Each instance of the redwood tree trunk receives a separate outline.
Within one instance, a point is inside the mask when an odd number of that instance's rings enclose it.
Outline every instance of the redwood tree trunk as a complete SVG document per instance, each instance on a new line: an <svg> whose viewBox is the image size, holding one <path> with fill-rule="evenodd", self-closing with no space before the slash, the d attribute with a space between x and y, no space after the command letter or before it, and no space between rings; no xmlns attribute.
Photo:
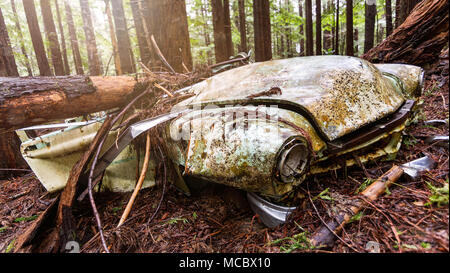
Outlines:
<svg viewBox="0 0 450 273"><path fill-rule="evenodd" d="M72 52L73 57L76 71L76 74L81 75L85 74L84 73L79 47L78 39L76 33L70 5L68 1L69 0L65 0L64 4L65 6L66 15L66 19L68 27L71 44Z"/></svg>
<svg viewBox="0 0 450 273"><path fill-rule="evenodd" d="M335 54L338 55L339 55L339 0L337 0L336 9L336 16L335 31L335 35L334 44Z"/></svg>
<svg viewBox="0 0 450 273"><path fill-rule="evenodd" d="M70 68L69 66L67 53L66 44L64 32L62 24L62 21L59 7L58 0L55 0L55 5L58 23L58 29L60 33L61 41L61 46L63 58L64 63L65 75L70 75Z"/></svg>
<svg viewBox="0 0 450 273"><path fill-rule="evenodd" d="M101 63L98 54L96 41L95 34L92 21L91 14L88 2L88 0L80 0L81 13L82 15L84 32L85 32L87 52L88 53L89 73L91 75L100 75L103 73Z"/></svg>
<svg viewBox="0 0 450 273"><path fill-rule="evenodd" d="M346 0L346 55L348 56L352 56L354 55L353 34L353 0Z"/></svg>
<svg viewBox="0 0 450 273"><path fill-rule="evenodd" d="M226 40L227 54L229 56L233 56L234 54L232 39L231 29L230 10L229 4L229 0L223 0L224 16L224 28Z"/></svg>
<svg viewBox="0 0 450 273"><path fill-rule="evenodd" d="M392 20L392 5L391 0L386 0L385 6L386 22L386 36L388 36L392 33L393 29Z"/></svg>
<svg viewBox="0 0 450 273"><path fill-rule="evenodd" d="M322 55L322 29L321 22L322 18L321 12L322 14L321 0L316 0L316 55Z"/></svg>
<svg viewBox="0 0 450 273"><path fill-rule="evenodd" d="M375 26L376 6L376 2L374 1L366 1L365 4L365 32L364 49L364 53L368 52L374 45L374 36Z"/></svg>
<svg viewBox="0 0 450 273"><path fill-rule="evenodd" d="M313 48L313 34L312 15L312 7L311 0L305 0L306 23L306 56L310 56L314 55Z"/></svg>
<svg viewBox="0 0 450 273"><path fill-rule="evenodd" d="M227 36L225 32L225 21L224 17L225 15L224 8L222 0L211 0L212 14L213 22L214 42L215 54L215 58L217 63L225 61L229 58L227 47Z"/></svg>
<svg viewBox="0 0 450 273"><path fill-rule="evenodd" d="M74 76L63 76L59 77L34 77L18 78L12 77L0 78L0 128L3 129L16 129L37 124L41 124L51 121L74 117L122 106L126 101L126 97L133 93L135 89L136 81L133 77L123 76L102 77Z"/></svg>
<svg viewBox="0 0 450 273"><path fill-rule="evenodd" d="M0 8L0 76L19 76L11 45L9 37L4 20L3 14Z"/></svg>
<svg viewBox="0 0 450 273"><path fill-rule="evenodd" d="M150 50L147 43L146 32L144 28L144 21L141 15L142 12L140 8L143 5L140 2L143 0L131 0L130 2L134 24L135 26L138 43L141 61L148 67L151 60Z"/></svg>
<svg viewBox="0 0 450 273"><path fill-rule="evenodd" d="M28 24L29 32L31 36L32 42L40 73L41 76L53 76L49 65L44 46L41 33L38 22L34 2L33 0L23 0L23 5Z"/></svg>
<svg viewBox="0 0 450 273"><path fill-rule="evenodd" d="M375 63L383 62L390 63L404 63L422 66L428 63L432 63L436 59L440 53L442 48L448 43L449 35L449 4L448 0L425 0L416 5L414 9L404 22L404 23L394 30L392 34L376 47L366 53L361 57Z"/></svg>
<svg viewBox="0 0 450 273"><path fill-rule="evenodd" d="M15 4L15 0L11 0L11 5L13 13L14 23L15 21L15 27L20 40L20 43L21 51L23 55L25 60L25 64L28 74L28 76L33 76L32 68L30 62L28 55L28 54L25 47L23 35L20 24Z"/></svg>
<svg viewBox="0 0 450 273"><path fill-rule="evenodd" d="M254 28L255 54L255 59L257 62L262 61L266 61L272 59L271 36L270 10L270 4L268 0L260 0L258 1L253 1Z"/></svg>
<svg viewBox="0 0 450 273"><path fill-rule="evenodd" d="M304 32L304 24L301 24L300 27L300 56L304 56L305 54L305 49ZM302 17L303 17L303 7L301 1L301 0L298 1L299 9L299 16Z"/></svg>
<svg viewBox="0 0 450 273"><path fill-rule="evenodd" d="M112 16L110 5L110 1L109 0L105 0L105 12L107 16L108 20L109 30L112 48L113 50L112 54L113 54L115 69L116 75L122 75L123 73L121 67L120 59L118 49L117 40L113 21Z"/></svg>
<svg viewBox="0 0 450 273"><path fill-rule="evenodd" d="M122 0L111 0L113 16L114 18L116 37L118 42L117 45L120 61L121 68L123 73L127 74L134 73L135 69L133 65L132 54L129 36L123 7Z"/></svg>
<svg viewBox="0 0 450 273"><path fill-rule="evenodd" d="M50 0L40 0L40 4L46 37L48 41L51 55L52 62L54 70L56 76L60 76L65 74L64 66L63 62L59 43L57 34L56 29L53 18L53 14L51 9Z"/></svg>
<svg viewBox="0 0 450 273"><path fill-rule="evenodd" d="M240 51L246 52L248 51L247 46L247 38L246 27L245 8L245 1L243 0L238 0L239 20L240 40Z"/></svg>

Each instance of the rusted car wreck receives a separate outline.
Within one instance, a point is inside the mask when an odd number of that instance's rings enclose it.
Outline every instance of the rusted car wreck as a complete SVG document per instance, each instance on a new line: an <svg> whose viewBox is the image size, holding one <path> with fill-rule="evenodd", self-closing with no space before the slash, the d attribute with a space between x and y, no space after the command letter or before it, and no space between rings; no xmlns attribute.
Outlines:
<svg viewBox="0 0 450 273"><path fill-rule="evenodd" d="M268 202L280 202L289 197L307 176L369 161L384 156L392 157L400 148L403 131L411 117L416 101L422 90L423 70L417 66L397 64L372 64L359 58L342 56L313 56L254 63L223 72L195 85L179 90L180 93L190 93L194 95L176 105L169 114L135 123L122 132L112 131L95 172L96 177L105 170L103 185L117 191L128 191L133 189L135 180L136 154L129 144L134 138L158 124L166 122L165 139L170 159L180 168L182 176L190 176L238 188L252 193L249 197L250 201L282 212L284 208ZM47 190L52 191L63 188L70 169L93 138L101 124L101 120L82 126L75 126L30 140L23 137L22 154ZM150 170L143 187L154 186L153 172L155 164L150 163Z"/></svg>

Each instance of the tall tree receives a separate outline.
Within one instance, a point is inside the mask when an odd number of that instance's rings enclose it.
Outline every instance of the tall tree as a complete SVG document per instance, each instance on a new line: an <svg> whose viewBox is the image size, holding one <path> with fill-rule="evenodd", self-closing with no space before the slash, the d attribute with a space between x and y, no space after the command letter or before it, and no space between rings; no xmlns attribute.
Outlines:
<svg viewBox="0 0 450 273"><path fill-rule="evenodd" d="M420 1L421 0L397 0L396 3L396 11L395 26L396 28L404 22L404 21L413 9Z"/></svg>
<svg viewBox="0 0 450 273"><path fill-rule="evenodd" d="M335 32L335 36L334 40L335 44L334 43L335 53L337 55L339 55L339 0L337 0L336 7L336 15Z"/></svg>
<svg viewBox="0 0 450 273"><path fill-rule="evenodd" d="M54 0L57 17L58 23L58 29L60 33L61 43L62 54L64 63L65 75L70 75L70 69L68 61L67 51L65 38L64 31L62 24L62 21L59 7L58 0Z"/></svg>
<svg viewBox="0 0 450 273"><path fill-rule="evenodd" d="M25 44L22 31L21 28L15 4L15 0L11 0L11 6L13 13L13 17L15 25L15 28L19 38L20 42L21 51L24 57L25 63L26 68L29 76L33 76L32 68L30 62L27 51L26 52Z"/></svg>
<svg viewBox="0 0 450 273"><path fill-rule="evenodd" d="M224 28L226 39L227 53L229 56L233 56L234 54L232 39L231 23L230 14L230 9L229 0L223 0L224 16Z"/></svg>
<svg viewBox="0 0 450 273"><path fill-rule="evenodd" d="M376 6L376 1L372 0L366 0L365 3L365 32L364 49L364 53L368 52L374 45L374 34L375 28Z"/></svg>
<svg viewBox="0 0 450 273"><path fill-rule="evenodd" d="M46 37L48 41L51 55L52 62L54 69L55 75L60 76L65 74L63 62L58 39L56 29L53 18L53 14L51 9L50 0L40 0L40 4Z"/></svg>
<svg viewBox="0 0 450 273"><path fill-rule="evenodd" d="M142 7L142 0L131 0L130 2L132 13L134 24L136 31L141 61L147 66L148 66L151 59L150 50L148 46L146 34L145 28L144 30L145 25L144 21L141 15L142 11L141 13L140 7Z"/></svg>
<svg viewBox="0 0 450 273"><path fill-rule="evenodd" d="M313 34L312 9L312 5L311 0L305 0L306 23L306 56L309 56L314 55L313 48Z"/></svg>
<svg viewBox="0 0 450 273"><path fill-rule="evenodd" d="M96 41L95 36L90 9L89 5L88 0L80 0L81 13L82 15L84 32L85 32L87 52L88 53L89 73L91 75L102 75L102 67L100 59L98 54Z"/></svg>
<svg viewBox="0 0 450 273"><path fill-rule="evenodd" d="M248 51L247 46L247 36L246 29L245 0L238 0L239 20L240 41L240 48L239 50L243 52L247 52Z"/></svg>
<svg viewBox="0 0 450 273"><path fill-rule="evenodd" d="M253 1L254 30L255 52L255 59L257 62L262 61L266 61L272 59L271 31L270 14L270 5L269 0L260 0L258 1Z"/></svg>
<svg viewBox="0 0 450 273"><path fill-rule="evenodd" d="M2 10L0 8L0 76L19 76L10 41L8 33L4 19Z"/></svg>
<svg viewBox="0 0 450 273"><path fill-rule="evenodd" d="M321 0L316 0L316 55L322 55L322 27L321 23L322 19L322 11Z"/></svg>
<svg viewBox="0 0 450 273"><path fill-rule="evenodd" d="M305 24L301 24L300 27L300 56L304 56L305 54L305 46L304 33L304 29L303 25ZM298 1L299 9L299 16L303 18L303 11L302 0L300 0Z"/></svg>
<svg viewBox="0 0 450 273"><path fill-rule="evenodd" d="M175 71L180 72L186 71L185 66L188 70L192 69L192 59L189 34L185 0L147 0L147 15L149 27L148 26L149 33L154 35L156 41L162 53Z"/></svg>
<svg viewBox="0 0 450 273"><path fill-rule="evenodd" d="M346 0L346 55L351 56L355 55L354 54L353 35L353 0Z"/></svg>
<svg viewBox="0 0 450 273"><path fill-rule="evenodd" d="M229 55L228 48L227 35L225 29L225 8L223 4L223 0L211 0L212 13L214 38L215 54L216 62L221 62L226 60L232 55Z"/></svg>
<svg viewBox="0 0 450 273"><path fill-rule="evenodd" d="M80 53L78 40L73 19L72 14L71 8L68 0L64 1L65 8L67 25L68 25L69 35L71 43L72 53L74 61L75 66L76 74L81 75L85 74L84 73L81 57Z"/></svg>
<svg viewBox="0 0 450 273"><path fill-rule="evenodd" d="M386 0L385 4L385 8L386 26L386 36L388 36L392 33L393 29L392 20L392 4L391 0Z"/></svg>
<svg viewBox="0 0 450 273"><path fill-rule="evenodd" d="M125 17L122 0L111 0L113 14L115 27L116 35L117 40L121 42L118 43L118 51L120 59L120 63L122 70L122 72L127 74L136 72L133 64L132 54L129 36L126 22Z"/></svg>
<svg viewBox="0 0 450 273"><path fill-rule="evenodd" d="M114 25L110 6L110 2L109 0L105 0L105 12L107 16L108 20L109 30L111 41L113 52L112 52L114 60L115 69L116 75L122 75L123 73L121 68L120 59L118 51L117 39L116 37Z"/></svg>
<svg viewBox="0 0 450 273"><path fill-rule="evenodd" d="M41 76L53 76L49 65L44 46L41 33L38 22L36 13L36 9L34 4L34 0L23 0L23 5L28 24L29 32L31 36L32 42L40 73Z"/></svg>

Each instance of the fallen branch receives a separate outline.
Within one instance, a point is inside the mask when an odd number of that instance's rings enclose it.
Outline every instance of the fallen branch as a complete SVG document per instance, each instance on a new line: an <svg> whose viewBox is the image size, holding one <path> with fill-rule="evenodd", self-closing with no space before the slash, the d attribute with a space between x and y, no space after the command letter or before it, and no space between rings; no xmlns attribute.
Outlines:
<svg viewBox="0 0 450 273"><path fill-rule="evenodd" d="M160 59L166 66L171 72L175 74L176 73L175 71L170 64L169 64L160 50L155 40L153 35L151 35L151 40L152 44L155 49L156 53Z"/></svg>
<svg viewBox="0 0 450 273"><path fill-rule="evenodd" d="M119 227L124 223L128 216L130 212L136 197L141 188L147 172L150 154L150 136L149 132L147 132L146 143L146 147L144 160L140 176L132 195L122 215L118 225L116 226Z"/></svg>

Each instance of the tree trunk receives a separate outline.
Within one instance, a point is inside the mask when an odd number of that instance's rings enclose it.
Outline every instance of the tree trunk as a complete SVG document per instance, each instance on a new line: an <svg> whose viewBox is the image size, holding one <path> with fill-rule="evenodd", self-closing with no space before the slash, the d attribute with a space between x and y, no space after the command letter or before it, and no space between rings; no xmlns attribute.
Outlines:
<svg viewBox="0 0 450 273"><path fill-rule="evenodd" d="M388 36L392 33L393 29L392 20L392 7L391 0L386 0L385 6L386 22L386 36Z"/></svg>
<svg viewBox="0 0 450 273"><path fill-rule="evenodd" d="M222 0L211 0L212 13L213 23L214 41L215 51L215 58L217 63L225 61L229 58L227 47L227 36L225 32L225 21L224 17L225 15L224 8Z"/></svg>
<svg viewBox="0 0 450 273"><path fill-rule="evenodd" d="M15 4L15 0L11 0L11 5L13 13L13 17L14 19L16 30L20 40L20 43L21 51L23 55L25 60L25 64L28 74L28 76L33 76L32 68L30 62L27 52L25 48L24 40L23 35L19 21L19 19L16 8Z"/></svg>
<svg viewBox="0 0 450 273"><path fill-rule="evenodd" d="M122 106L126 100L125 98L135 90L136 81L133 77L123 76L99 77L77 76L63 76L55 77L0 78L0 128L7 129L16 129L57 120L78 116Z"/></svg>
<svg viewBox="0 0 450 273"><path fill-rule="evenodd" d="M29 32L31 36L32 42L36 57L41 77L42 76L53 76L49 65L44 46L41 33L38 22L34 2L33 0L23 0L23 5L28 24Z"/></svg>
<svg viewBox="0 0 450 273"><path fill-rule="evenodd" d="M81 75L85 74L84 73L81 57L79 49L78 39L76 33L70 5L68 1L69 0L65 0L64 5L65 5L66 19L68 27L71 44L72 52L73 57L75 66L76 74Z"/></svg>
<svg viewBox="0 0 450 273"><path fill-rule="evenodd" d="M321 12L322 14L321 8L322 10L321 4L321 0L316 0L316 55L322 55L322 29L321 22L322 18Z"/></svg>
<svg viewBox="0 0 450 273"><path fill-rule="evenodd" d="M353 0L346 0L346 51L346 55L348 56L352 56L354 55L353 34Z"/></svg>
<svg viewBox="0 0 450 273"><path fill-rule="evenodd" d="M335 53L333 54L338 55L339 55L339 0L337 0L336 9L336 15L335 32L334 45Z"/></svg>
<svg viewBox="0 0 450 273"><path fill-rule="evenodd" d="M305 54L305 48L304 33L304 29L303 25L305 24L301 24L300 27L300 56L304 56ZM301 0L298 1L299 9L299 16L303 18L303 9L302 5Z"/></svg>
<svg viewBox="0 0 450 273"><path fill-rule="evenodd" d="M270 4L268 0L261 0L259 1L253 1L254 28L255 54L255 59L257 62L262 61L266 61L272 59L271 36L270 10Z"/></svg>
<svg viewBox="0 0 450 273"><path fill-rule="evenodd" d="M54 70L56 76L60 76L65 74L64 66L61 53L57 34L56 29L53 18L53 14L51 9L50 0L40 0L40 4L46 37L48 41L51 55L52 62Z"/></svg>
<svg viewBox="0 0 450 273"><path fill-rule="evenodd" d="M402 24L409 15L413 9L420 1L421 0L397 0L396 5L396 13L395 26L396 28Z"/></svg>
<svg viewBox="0 0 450 273"><path fill-rule="evenodd" d="M449 4L448 0L425 0L416 5L414 9L404 22L404 23L394 30L392 34L376 47L366 53L361 57L375 63L404 63L422 66L433 62L439 55L443 47L448 43L449 33Z"/></svg>
<svg viewBox="0 0 450 273"><path fill-rule="evenodd" d="M229 0L223 0L224 16L224 29L226 38L227 52L228 56L233 56L234 54L232 39L231 28L230 13Z"/></svg>
<svg viewBox="0 0 450 273"><path fill-rule="evenodd" d="M313 36L312 7L311 0L305 0L306 23L306 56L310 56L314 55L313 48L314 43L313 42Z"/></svg>
<svg viewBox="0 0 450 273"><path fill-rule="evenodd" d="M71 74L69 65L68 60L66 45L64 31L62 24L62 21L60 12L59 7L58 0L55 0L55 5L58 23L58 29L60 33L61 41L61 46L63 59L65 72L65 75L69 75Z"/></svg>
<svg viewBox="0 0 450 273"><path fill-rule="evenodd" d="M126 74L134 73L135 69L133 65L132 54L129 36L123 7L122 0L111 0L113 17L114 19L115 28L117 41L121 41L117 44L121 68L123 73Z"/></svg>
<svg viewBox="0 0 450 273"><path fill-rule="evenodd" d="M0 132L0 169L8 169L6 170L0 170L0 178L6 178L8 174L15 173L13 170L7 170L10 169L28 169L28 165L23 158L20 152L20 146L21 142L15 132ZM23 172L19 173L23 175Z"/></svg>
<svg viewBox="0 0 450 273"><path fill-rule="evenodd" d="M247 45L247 38L246 27L245 8L245 0L238 0L239 18L240 41L240 51L243 52L248 52Z"/></svg>
<svg viewBox="0 0 450 273"><path fill-rule="evenodd" d="M365 30L364 49L364 53L368 52L374 45L374 36L375 26L376 6L376 2L374 1L366 1L365 4Z"/></svg>
<svg viewBox="0 0 450 273"><path fill-rule="evenodd" d="M89 73L91 75L102 75L102 67L100 59L98 54L96 41L95 34L92 21L91 14L88 2L88 0L80 0L81 13L82 15L84 32L85 32L87 52L88 53Z"/></svg>
<svg viewBox="0 0 450 273"><path fill-rule="evenodd" d="M146 32L144 28L144 21L141 15L142 11L140 9L141 6L139 2L143 0L131 0L130 3L132 11L133 19L136 31L141 61L148 67L151 60L151 52L148 46L146 38Z"/></svg>
<svg viewBox="0 0 450 273"><path fill-rule="evenodd" d="M163 55L176 72L185 72L184 66L191 71L192 67L192 59L189 34L185 0L148 0L147 5L149 10L148 14L153 17L147 22L151 25L148 29L150 34L153 34L158 45Z"/></svg>
<svg viewBox="0 0 450 273"><path fill-rule="evenodd" d="M0 8L0 76L19 76L11 45L7 29L4 20L3 14Z"/></svg>
<svg viewBox="0 0 450 273"><path fill-rule="evenodd" d="M105 12L107 16L108 20L109 30L113 52L112 54L113 54L115 69L116 75L121 75L123 74L120 61L117 42L112 15L110 6L110 2L109 0L105 0Z"/></svg>

